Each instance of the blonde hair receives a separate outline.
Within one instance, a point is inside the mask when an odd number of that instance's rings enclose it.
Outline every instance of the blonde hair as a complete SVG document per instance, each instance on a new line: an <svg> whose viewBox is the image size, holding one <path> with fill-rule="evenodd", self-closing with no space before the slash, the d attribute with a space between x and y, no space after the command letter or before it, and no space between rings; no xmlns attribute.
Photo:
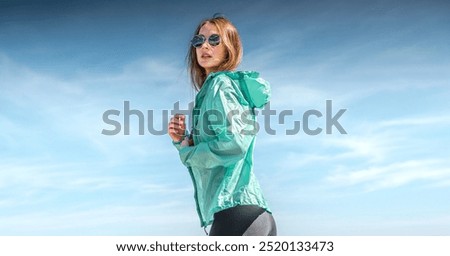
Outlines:
<svg viewBox="0 0 450 256"><path fill-rule="evenodd" d="M218 30L221 41L220 43L224 45L225 49L225 60L218 66L217 71L229 70L233 70L240 64L243 54L243 50L239 34L235 26L227 19L223 17L215 17L217 18L212 18L201 21L195 31L194 35L198 34L202 26L209 23L215 26ZM206 79L206 74L205 69L198 64L197 59L196 49L190 45L187 57L188 72L189 72L192 84L195 90L199 91L201 87Z"/></svg>

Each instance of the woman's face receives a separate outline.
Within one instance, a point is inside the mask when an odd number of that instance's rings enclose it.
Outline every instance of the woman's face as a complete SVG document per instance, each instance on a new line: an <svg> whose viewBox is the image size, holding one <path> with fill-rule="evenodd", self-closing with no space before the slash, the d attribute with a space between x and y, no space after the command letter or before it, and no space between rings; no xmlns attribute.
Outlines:
<svg viewBox="0 0 450 256"><path fill-rule="evenodd" d="M208 43L208 39L211 35L215 34L219 34L219 33L214 25L208 22L202 26L198 34L204 35L206 39L205 43L200 47L196 48L196 52L198 64L205 69L207 76L211 72L217 71L217 67L225 60L225 48L223 44L223 38L220 38L221 42L216 46L212 46Z"/></svg>

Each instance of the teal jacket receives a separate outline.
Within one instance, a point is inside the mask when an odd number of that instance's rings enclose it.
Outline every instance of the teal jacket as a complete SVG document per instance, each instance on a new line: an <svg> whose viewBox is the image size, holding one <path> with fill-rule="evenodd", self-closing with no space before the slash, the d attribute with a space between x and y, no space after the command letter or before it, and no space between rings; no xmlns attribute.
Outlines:
<svg viewBox="0 0 450 256"><path fill-rule="evenodd" d="M196 97L195 105L193 109L192 121L193 127L192 134L194 146L183 146L179 143L173 143L178 150L181 161L188 169L194 185L197 210L202 228L213 223L213 213L238 205L258 205L270 212L266 201L263 196L260 186L253 172L253 153L256 132L258 128L254 108L261 108L270 100L270 84L259 77L259 73L248 71L224 71L222 72L210 73Z"/></svg>

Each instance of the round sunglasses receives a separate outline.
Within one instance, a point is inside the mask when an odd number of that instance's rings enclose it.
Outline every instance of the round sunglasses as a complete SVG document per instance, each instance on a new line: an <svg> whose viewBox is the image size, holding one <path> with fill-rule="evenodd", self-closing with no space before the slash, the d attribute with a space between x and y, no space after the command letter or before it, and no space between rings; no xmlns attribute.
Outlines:
<svg viewBox="0 0 450 256"><path fill-rule="evenodd" d="M198 48L202 46L205 42L206 41L206 37L204 35L200 34L199 35L195 35L191 41L191 43L193 47ZM208 40L208 44L212 46L216 46L220 44L220 36L217 34L213 34L209 36Z"/></svg>

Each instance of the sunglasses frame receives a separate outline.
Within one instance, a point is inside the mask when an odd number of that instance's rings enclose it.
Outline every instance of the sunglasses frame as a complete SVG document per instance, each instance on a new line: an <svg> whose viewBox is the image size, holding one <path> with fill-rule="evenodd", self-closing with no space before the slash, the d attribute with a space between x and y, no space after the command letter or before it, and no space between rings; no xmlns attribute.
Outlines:
<svg viewBox="0 0 450 256"><path fill-rule="evenodd" d="M195 35L190 42L191 42L191 45L195 48L200 48L207 40L208 42L208 44L213 47L219 45L221 42L221 38L219 34L211 34L206 40L206 37L202 34L197 34L199 35Z"/></svg>

